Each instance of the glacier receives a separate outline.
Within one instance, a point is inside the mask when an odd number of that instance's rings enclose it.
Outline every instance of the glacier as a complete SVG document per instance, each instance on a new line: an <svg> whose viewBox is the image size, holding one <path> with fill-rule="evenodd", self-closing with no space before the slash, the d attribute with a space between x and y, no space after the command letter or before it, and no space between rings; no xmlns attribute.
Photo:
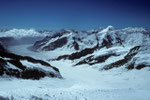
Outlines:
<svg viewBox="0 0 150 100"><path fill-rule="evenodd" d="M17 78L12 76L5 75L0 77L0 99L5 100L13 99L16 100L142 100L150 100L150 85L149 87L150 79L149 77L150 73L150 33L149 29L141 28L132 28L132 27L121 29L117 29L112 26L109 26L105 28L94 29L85 31L79 31L75 30L65 29L58 31L41 31L41 32L31 29L32 30L20 29L15 29L3 31L0 32L0 43L10 52L17 55L24 56L29 56L35 59L41 60L49 64L58 68L62 78L52 78L47 76L42 78L38 80ZM11 45L10 40L6 45L6 37L11 37L14 39L20 39L19 41L24 41L24 39L30 38L41 37L32 42L27 43L29 44ZM29 68L33 68L37 67L46 71L52 70L54 73L54 70L47 68L41 65L29 62L26 60L19 60L24 65L29 66ZM0 57L0 59L9 60L8 58ZM17 68L13 65L9 64L10 67ZM58 71L56 74L59 75Z"/></svg>

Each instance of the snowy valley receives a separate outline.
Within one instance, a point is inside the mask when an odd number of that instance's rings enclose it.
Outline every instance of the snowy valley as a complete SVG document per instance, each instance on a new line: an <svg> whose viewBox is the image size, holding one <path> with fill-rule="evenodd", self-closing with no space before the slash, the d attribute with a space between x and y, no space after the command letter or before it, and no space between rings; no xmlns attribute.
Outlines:
<svg viewBox="0 0 150 100"><path fill-rule="evenodd" d="M150 79L150 30L142 28L133 28L117 29L112 26L107 26L109 27L83 31L65 29L57 31L37 31L33 29L23 29L1 30L0 33L0 100L150 100L150 85L149 87Z"/></svg>

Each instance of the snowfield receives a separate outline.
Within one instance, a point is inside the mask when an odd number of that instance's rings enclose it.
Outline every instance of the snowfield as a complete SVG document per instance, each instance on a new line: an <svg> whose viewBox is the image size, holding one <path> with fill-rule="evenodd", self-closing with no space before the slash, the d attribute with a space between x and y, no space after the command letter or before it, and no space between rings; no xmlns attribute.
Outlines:
<svg viewBox="0 0 150 100"><path fill-rule="evenodd" d="M129 71L126 70L122 67L106 71L100 71L96 69L98 68L92 68L88 65L82 65L74 67L72 61L68 60L61 60L59 61L51 61L50 64L59 68L60 72L64 79L53 79L46 77L42 79L38 80L26 80L14 78L3 76L0 80L0 98L20 100L150 100L150 84L149 86L150 80L150 69L148 68L144 68L140 70L136 70L136 69ZM46 52L50 54L45 55L45 53L39 53L28 51L27 47L31 45L23 45L19 47L17 46L12 46L12 47L8 49L14 51L12 50L18 51L17 53L19 54L26 55L26 53L35 57L47 60L47 58L50 58L54 52ZM20 50L20 48L26 50L24 51ZM55 54L57 54L57 50L56 49Z"/></svg>
<svg viewBox="0 0 150 100"><path fill-rule="evenodd" d="M46 36L43 40L36 41L35 44L23 44L10 46L9 45L7 49L11 52L23 56L29 56L49 63L53 66L59 69L61 76L62 74L63 79L45 77L38 80L25 79L17 78L5 75L0 77L0 100L150 100L150 46L150 32L143 28L127 28L118 30L111 26L106 27L108 28L102 28L95 30L85 31L65 30L55 33L50 36ZM40 36L39 33L34 30L18 30L17 29L6 31L4 36L11 36L16 38L25 37ZM29 65L29 68L36 68L34 67L43 68L38 64L33 64L24 60L19 61L24 65ZM51 68L44 68L44 70L49 71ZM21 35L22 31L25 34Z"/></svg>
<svg viewBox="0 0 150 100"><path fill-rule="evenodd" d="M41 100L39 99L48 100L142 100L149 100L150 98L150 85L149 87L150 78L149 80L150 71L146 68L139 71L134 70L130 71L124 71L120 69L119 70L115 70L100 72L94 69L92 69L88 67L79 68L71 67L71 63L69 61L67 62L59 61L61 62L52 62L51 64L59 67L61 73L64 78L63 80L59 79L51 79L47 77L37 81L29 80L25 80L13 78L6 78L8 79L1 78L0 81L0 96L6 97L9 98L13 98L16 100L21 100L19 99L26 100Z"/></svg>

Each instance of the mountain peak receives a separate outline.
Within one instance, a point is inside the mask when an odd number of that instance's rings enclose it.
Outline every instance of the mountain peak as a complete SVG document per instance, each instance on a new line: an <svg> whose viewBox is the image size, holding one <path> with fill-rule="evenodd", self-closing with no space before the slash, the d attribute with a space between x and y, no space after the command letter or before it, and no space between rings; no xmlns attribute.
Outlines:
<svg viewBox="0 0 150 100"><path fill-rule="evenodd" d="M106 27L108 28L115 28L111 25L110 25L108 26Z"/></svg>
<svg viewBox="0 0 150 100"><path fill-rule="evenodd" d="M106 32L111 31L115 29L113 26L109 25L108 27L102 30L102 32Z"/></svg>

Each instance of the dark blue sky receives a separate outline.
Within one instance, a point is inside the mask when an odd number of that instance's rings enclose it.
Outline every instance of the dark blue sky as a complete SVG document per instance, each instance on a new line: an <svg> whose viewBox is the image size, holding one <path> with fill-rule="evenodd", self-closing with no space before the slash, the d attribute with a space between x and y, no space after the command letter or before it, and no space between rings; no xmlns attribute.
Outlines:
<svg viewBox="0 0 150 100"><path fill-rule="evenodd" d="M150 28L150 0L0 0L0 28L25 28L46 29L58 29L67 28L84 30L85 29L89 29L101 27L105 27L109 25L111 25L118 28L131 27L141 27Z"/></svg>

